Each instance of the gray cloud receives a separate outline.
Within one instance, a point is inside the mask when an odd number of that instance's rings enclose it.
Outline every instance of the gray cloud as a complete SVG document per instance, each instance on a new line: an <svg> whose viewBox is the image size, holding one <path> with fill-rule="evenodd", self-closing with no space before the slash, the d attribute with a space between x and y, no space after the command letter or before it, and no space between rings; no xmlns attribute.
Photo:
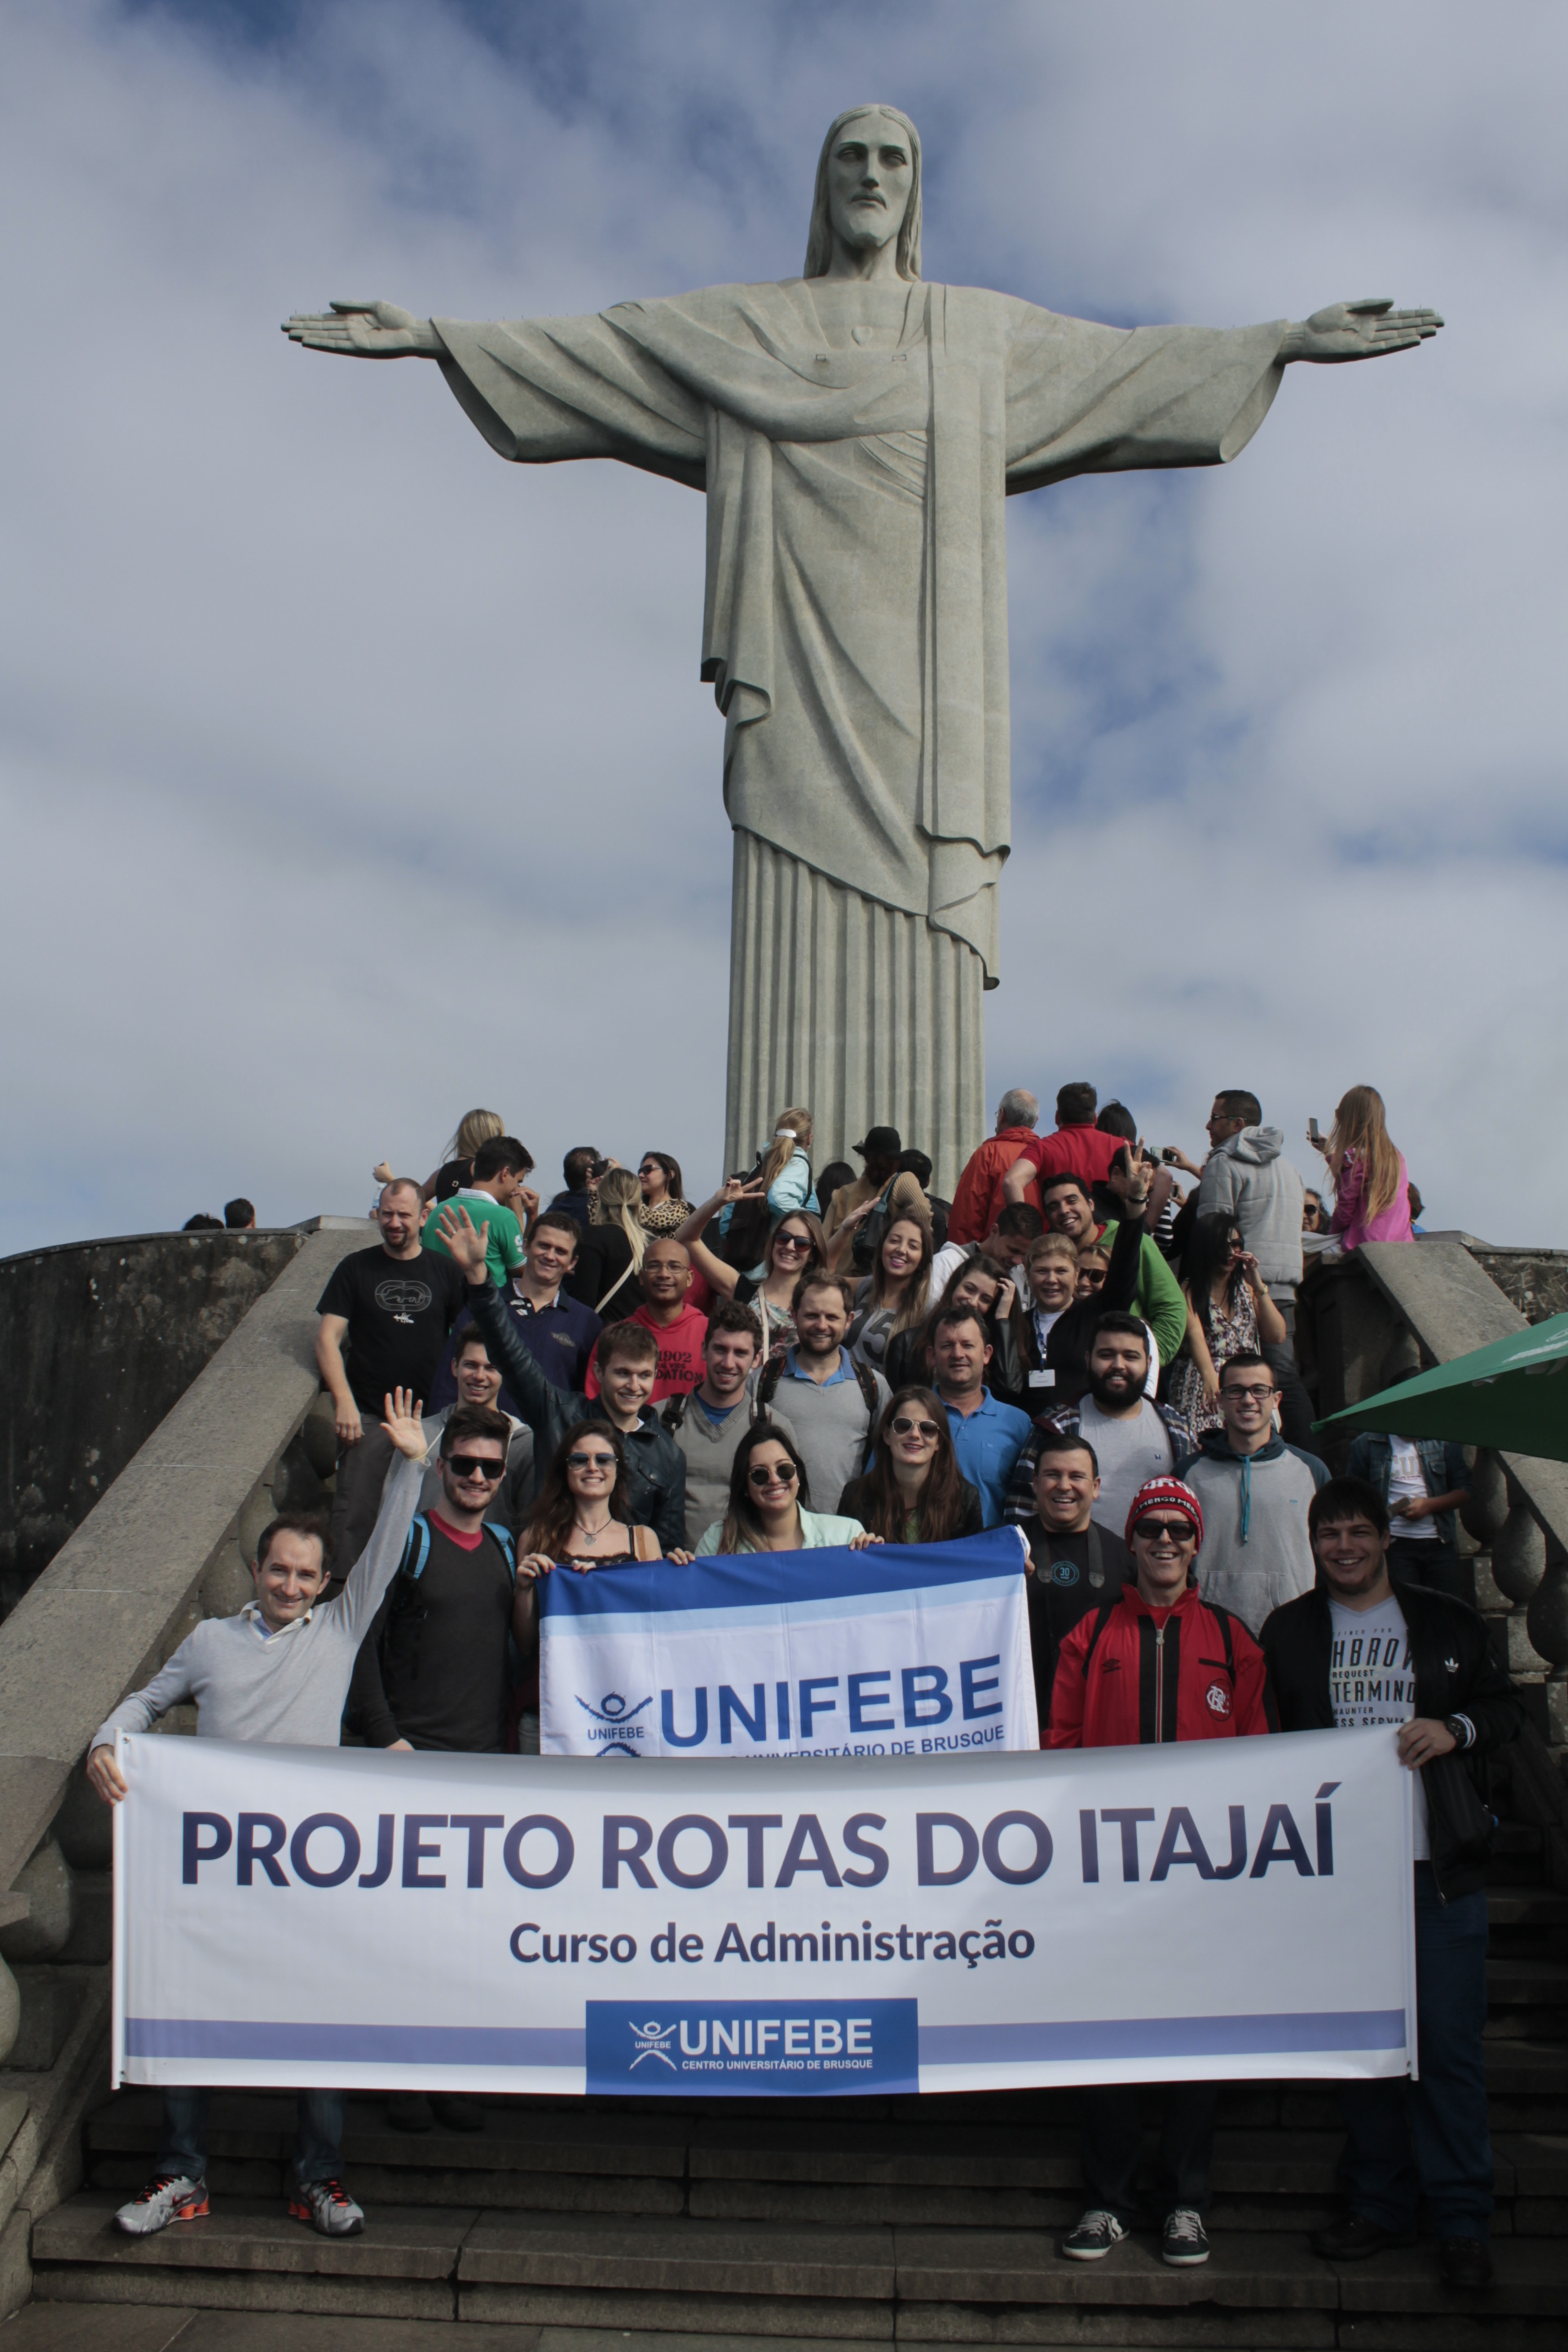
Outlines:
<svg viewBox="0 0 1568 2352"><path fill-rule="evenodd" d="M550 314L698 283L798 270L816 143L839 105L880 93L910 109L928 146L926 270L1110 319L1270 317L1367 291L1437 303L1451 321L1435 347L1373 368L1292 371L1259 437L1232 469L1074 484L1011 507L1016 850L1004 892L1004 987L988 1003L992 1090L1089 1072L1190 1150L1215 1085L1253 1085L1292 1141L1356 1079L1379 1083L1434 1222L1514 1240L1568 1241L1553 1174L1568 1139L1561 1022L1563 585L1561 14L1518 5L1506 41L1468 8L987 8L843 12L675 4L653 12L588 6L484 29L449 7L322 6L250 43L231 15L8 5L0 182L9 220L0 776L6 801L7 1102L2 1248L173 1222L243 1189L275 1218L362 1206L379 1154L423 1172L469 1102L500 1108L548 1163L574 1140L676 1150L696 1187L716 1176L721 1126L730 842L719 802L720 722L698 677L703 511L693 494L609 466L503 468L426 366L345 367L292 351L275 326L289 310L367 290L457 315Z"/></svg>

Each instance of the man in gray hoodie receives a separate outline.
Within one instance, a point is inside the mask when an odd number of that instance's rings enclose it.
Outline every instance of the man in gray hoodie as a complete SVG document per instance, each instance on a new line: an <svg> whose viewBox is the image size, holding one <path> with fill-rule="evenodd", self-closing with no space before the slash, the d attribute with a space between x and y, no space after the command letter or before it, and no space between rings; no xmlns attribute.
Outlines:
<svg viewBox="0 0 1568 2352"><path fill-rule="evenodd" d="M1308 1526L1309 1505L1330 1475L1323 1462L1286 1444L1274 1431L1273 1416L1279 1401L1275 1374L1261 1356L1249 1351L1233 1356L1220 1368L1220 1402L1225 1431L1205 1435L1197 1454L1178 1465L1176 1474L1200 1497L1205 1537L1196 1571L1205 1601L1224 1607L1258 1634L1271 1611L1313 1589L1316 1572Z"/></svg>
<svg viewBox="0 0 1568 2352"><path fill-rule="evenodd" d="M1237 1220L1246 1250L1257 1257L1265 1284L1293 1337L1295 1290L1304 1272L1301 1239L1304 1184L1294 1166L1281 1157L1283 1139L1280 1129L1262 1125L1258 1099L1247 1091L1232 1089L1216 1095L1207 1126L1211 1149L1200 1177L1195 1214L1228 1214Z"/></svg>

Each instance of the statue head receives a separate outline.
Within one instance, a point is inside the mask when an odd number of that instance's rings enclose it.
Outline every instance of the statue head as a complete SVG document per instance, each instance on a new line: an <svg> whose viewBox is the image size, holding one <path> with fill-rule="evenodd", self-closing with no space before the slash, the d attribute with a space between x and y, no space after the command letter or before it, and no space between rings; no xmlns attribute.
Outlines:
<svg viewBox="0 0 1568 2352"><path fill-rule="evenodd" d="M826 277L832 259L836 229L847 244L883 243L896 234L898 275L913 281L921 276L921 177L920 137L910 119L898 108L873 103L850 109L834 120L824 142L817 166L804 278ZM905 164L889 154L883 189L884 213L856 201L853 192L858 174L854 168L867 155L877 157L883 148L897 149ZM907 196L900 215L898 208L897 187L907 180Z"/></svg>

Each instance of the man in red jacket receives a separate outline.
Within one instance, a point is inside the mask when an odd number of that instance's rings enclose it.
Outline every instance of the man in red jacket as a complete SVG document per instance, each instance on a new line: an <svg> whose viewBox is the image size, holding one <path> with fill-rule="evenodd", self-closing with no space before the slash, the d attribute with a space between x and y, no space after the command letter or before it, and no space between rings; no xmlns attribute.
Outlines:
<svg viewBox="0 0 1568 2352"><path fill-rule="evenodd" d="M1204 1532L1201 1504L1192 1489L1173 1476L1146 1481L1133 1498L1125 1528L1136 1578L1069 1631L1060 1648L1045 1744L1052 1748L1154 1743L1262 1734L1276 1728L1261 1650L1240 1620L1200 1597L1194 1569ZM1082 2093L1082 2165L1089 2203L1061 2247L1064 2255L1081 2262L1100 2259L1128 2234L1137 2213L1136 2185L1142 2153L1141 2085L1116 2084ZM1166 2209L1161 2252L1167 2264L1185 2267L1207 2262L1210 2248L1204 2224L1218 2084L1194 2082L1165 2084L1160 2158L1161 2189Z"/></svg>

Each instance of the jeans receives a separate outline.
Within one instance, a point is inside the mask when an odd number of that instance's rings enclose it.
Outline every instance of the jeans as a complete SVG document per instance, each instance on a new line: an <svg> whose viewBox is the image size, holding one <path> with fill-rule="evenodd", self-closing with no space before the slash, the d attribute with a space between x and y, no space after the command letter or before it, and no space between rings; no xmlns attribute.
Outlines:
<svg viewBox="0 0 1568 2352"><path fill-rule="evenodd" d="M363 1434L355 1445L339 1447L331 1520L331 1575L335 1581L344 1580L367 1545L378 1516L387 1472L394 1459L394 1449L379 1421L363 1413Z"/></svg>
<svg viewBox="0 0 1568 2352"><path fill-rule="evenodd" d="M300 2090L298 2094L298 2136L292 2159L294 2176L301 2187L339 2176L341 2167L341 2145L344 2122L344 2094L335 2090ZM181 2087L164 2089L163 2122L157 2164L158 2172L182 2174L195 2180L204 2179L206 2169L210 2094L206 2088Z"/></svg>
<svg viewBox="0 0 1568 2352"><path fill-rule="evenodd" d="M1339 2093L1348 2136L1339 2171L1351 2210L1394 2232L1415 2230L1418 2196L1425 2195L1439 2237L1489 2238L1493 2181L1482 2039L1487 2012L1488 1907L1483 1891L1441 1902L1429 1864L1416 1863L1415 1872L1418 2082L1405 2077L1341 2083Z"/></svg>
<svg viewBox="0 0 1568 2352"><path fill-rule="evenodd" d="M1120 2084L1086 2088L1081 2094L1081 2165L1089 2207L1112 2212L1124 2227L1133 2227L1138 2210L1137 2181L1142 2152L1142 2085ZM1208 2177L1219 2085L1207 2082L1176 2082L1159 2086L1163 2101L1157 2182L1163 2211L1187 2206L1205 2212L1209 2203Z"/></svg>
<svg viewBox="0 0 1568 2352"><path fill-rule="evenodd" d="M1436 1538L1413 1538L1394 1535L1388 1551L1389 1575L1475 1605L1474 1567L1469 1560L1461 1560L1456 1547Z"/></svg>

